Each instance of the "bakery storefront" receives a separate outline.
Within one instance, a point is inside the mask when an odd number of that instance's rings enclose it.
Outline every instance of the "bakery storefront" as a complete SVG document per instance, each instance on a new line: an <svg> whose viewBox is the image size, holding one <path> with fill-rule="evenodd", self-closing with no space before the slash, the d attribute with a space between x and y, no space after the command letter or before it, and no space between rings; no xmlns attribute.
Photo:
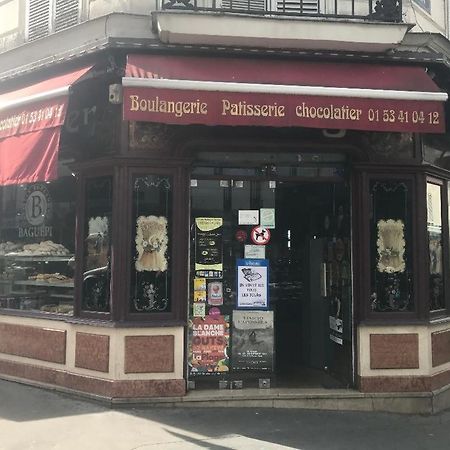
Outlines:
<svg viewBox="0 0 450 450"><path fill-rule="evenodd" d="M24 123L33 111L50 116L51 106L34 106L24 113L19 90L8 94L18 105L2 108L0 144L1 171L0 268L0 372L5 376L36 381L110 398L178 396L193 388L234 389L253 387L351 388L368 392L431 391L449 384L450 358L445 346L450 332L446 319L449 305L449 173L447 169L444 106L447 98L422 67L393 65L139 54L130 54L124 62L125 76L92 76L91 66L61 84L79 86L79 95L64 96L66 107L57 122L36 127ZM23 168L5 166L13 148L22 148ZM52 132L49 143L41 146L36 140Z"/></svg>

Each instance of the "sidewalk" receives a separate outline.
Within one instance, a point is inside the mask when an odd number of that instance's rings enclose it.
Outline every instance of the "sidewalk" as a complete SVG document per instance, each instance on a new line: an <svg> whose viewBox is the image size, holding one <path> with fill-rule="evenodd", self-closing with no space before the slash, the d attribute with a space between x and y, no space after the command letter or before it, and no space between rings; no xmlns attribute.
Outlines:
<svg viewBox="0 0 450 450"><path fill-rule="evenodd" d="M450 446L450 412L430 416L404 415L368 412L323 411L294 409L256 408L143 407L111 409L103 405L24 385L0 380L0 450L177 450L204 449L225 450L229 449L254 450L300 449L305 450L403 450L448 450Z"/></svg>

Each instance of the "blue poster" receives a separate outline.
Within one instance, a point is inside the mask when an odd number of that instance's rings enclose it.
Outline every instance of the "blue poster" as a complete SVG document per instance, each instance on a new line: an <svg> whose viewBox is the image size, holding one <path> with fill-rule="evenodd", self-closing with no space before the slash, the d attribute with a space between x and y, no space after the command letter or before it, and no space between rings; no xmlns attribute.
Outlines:
<svg viewBox="0 0 450 450"><path fill-rule="evenodd" d="M268 309L269 303L268 277L269 261L266 259L237 259L237 309Z"/></svg>

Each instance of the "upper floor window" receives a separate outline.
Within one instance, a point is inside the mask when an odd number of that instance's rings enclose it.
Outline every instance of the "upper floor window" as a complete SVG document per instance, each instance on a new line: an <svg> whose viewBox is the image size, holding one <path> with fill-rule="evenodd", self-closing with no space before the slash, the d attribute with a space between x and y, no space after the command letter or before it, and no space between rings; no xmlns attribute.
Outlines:
<svg viewBox="0 0 450 450"><path fill-rule="evenodd" d="M414 2L415 3L421 7L426 11L429 13L431 13L431 1L429 0L413 0Z"/></svg>
<svg viewBox="0 0 450 450"><path fill-rule="evenodd" d="M28 0L27 5L27 37L29 41L35 40L43 37L53 32L56 32L70 27L79 23L81 15L81 10L82 0Z"/></svg>

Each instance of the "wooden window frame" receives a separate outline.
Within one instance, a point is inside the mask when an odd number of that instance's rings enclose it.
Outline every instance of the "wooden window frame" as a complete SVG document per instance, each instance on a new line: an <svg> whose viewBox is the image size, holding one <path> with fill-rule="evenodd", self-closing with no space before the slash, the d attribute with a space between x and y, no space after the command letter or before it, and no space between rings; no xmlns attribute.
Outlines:
<svg viewBox="0 0 450 450"><path fill-rule="evenodd" d="M356 196L354 207L359 209L358 213L355 213L353 227L358 232L355 242L355 250L359 253L354 255L354 265L360 269L354 272L354 278L360 278L355 287L354 296L358 295L359 299L357 310L359 321L372 322L415 322L424 318L423 304L423 290L419 287L424 285L419 282L419 254L423 254L423 238L419 243L418 234L420 228L419 224L423 219L423 205L418 204L420 174L409 171L402 171L400 167L396 167L395 173L386 168L375 169L371 167L366 169L357 175L357 185L361 188ZM370 260L371 256L370 244L371 240L370 217L371 212L370 189L371 182L378 180L400 181L402 180L410 182L412 188L411 211L412 222L411 227L411 239L412 271L413 275L412 286L413 293L412 297L413 307L412 311L382 312L375 312L371 310L370 301L372 277Z"/></svg>
<svg viewBox="0 0 450 450"><path fill-rule="evenodd" d="M430 183L441 187L441 209L442 231L442 256L444 291L444 307L438 310L430 310L428 307L428 312L430 320L446 317L450 315L450 276L444 276L450 272L450 253L449 249L450 245L449 224L449 216L450 212L449 197L450 181L432 174L425 174L425 193L426 195L426 186ZM427 256L424 260L426 264L425 268L423 270L429 277L430 256L428 250ZM426 295L427 305L428 305L430 293L429 290L429 281L426 285ZM427 249L429 245L428 240L429 242L428 230L426 236ZM425 195L425 206L426 206L427 197Z"/></svg>
<svg viewBox="0 0 450 450"><path fill-rule="evenodd" d="M86 233L85 227L86 219L86 182L93 179L110 176L112 179L113 196L112 201L113 206L112 213L112 222L111 226L112 230L111 242L113 243L118 236L117 226L115 224L118 214L117 207L115 207L118 188L117 183L117 177L115 171L112 167L107 167L88 170L77 176L77 180L78 184L77 189L76 214L77 219L76 224L75 257L76 264L75 275L75 293L74 318L80 318L110 321L113 316L115 302L114 301L113 281L117 257L115 250L115 246L111 244L111 267L110 290L110 312L92 311L83 310L83 276L85 252L84 240Z"/></svg>
<svg viewBox="0 0 450 450"><path fill-rule="evenodd" d="M173 325L186 325L188 269L188 263L189 227L188 223L189 207L189 197L188 178L182 168L170 167L159 167L147 165L147 167L131 165L125 168L125 177L126 181L124 205L126 213L118 225L122 230L121 234L122 246L122 259L124 264L121 274L120 279L125 281L118 287L120 291L115 294L121 296L117 305L119 309L116 316L119 320L138 324L143 326L154 325L166 326ZM172 226L170 239L172 239L170 260L171 280L170 312L142 312L138 313L130 311L131 274L133 257L130 242L133 224L132 209L133 181L135 177L140 175L163 175L171 177L173 185L172 196Z"/></svg>

